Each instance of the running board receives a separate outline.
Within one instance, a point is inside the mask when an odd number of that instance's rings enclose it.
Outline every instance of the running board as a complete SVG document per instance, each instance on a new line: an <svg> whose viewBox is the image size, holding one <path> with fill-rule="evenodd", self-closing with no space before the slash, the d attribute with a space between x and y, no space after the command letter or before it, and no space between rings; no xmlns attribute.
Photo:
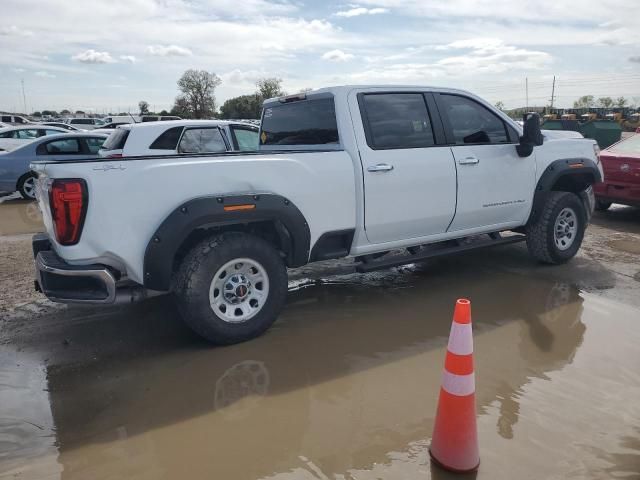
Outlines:
<svg viewBox="0 0 640 480"><path fill-rule="evenodd" d="M511 244L520 242L526 239L525 235L518 234L505 237L499 237L486 241L477 241L471 243L437 249L429 249L428 244L425 251L413 254L397 255L389 258L366 262L356 264L356 271L362 273L403 265L432 258L446 256L462 252L495 246Z"/></svg>

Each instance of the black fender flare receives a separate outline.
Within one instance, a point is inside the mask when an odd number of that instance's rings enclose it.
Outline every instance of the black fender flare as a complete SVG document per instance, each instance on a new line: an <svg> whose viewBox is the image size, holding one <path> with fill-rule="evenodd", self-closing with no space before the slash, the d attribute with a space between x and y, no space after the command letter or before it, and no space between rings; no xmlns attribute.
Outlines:
<svg viewBox="0 0 640 480"><path fill-rule="evenodd" d="M280 239L287 247L287 265L291 267L302 266L308 262L310 246L310 231L306 219L297 207L289 200L279 195L267 193L246 194L202 197L192 199L179 206L168 215L155 232L147 245L144 257L144 286L150 290L166 291L170 289L174 258L180 247L190 234L199 228L214 228L268 221L274 223Z"/></svg>
<svg viewBox="0 0 640 480"><path fill-rule="evenodd" d="M585 175L594 177L591 185L602 181L602 176L596 164L593 160L586 158L570 158L566 159L558 159L549 164L539 179L535 190L532 207L532 210L527 223L535 221L538 217L546 200L548 194L556 183L560 178L568 175L573 176Z"/></svg>

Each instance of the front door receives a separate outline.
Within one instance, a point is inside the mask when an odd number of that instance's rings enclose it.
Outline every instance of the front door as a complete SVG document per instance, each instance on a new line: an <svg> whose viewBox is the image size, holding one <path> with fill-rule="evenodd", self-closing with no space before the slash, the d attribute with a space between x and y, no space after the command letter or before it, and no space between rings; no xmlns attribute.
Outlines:
<svg viewBox="0 0 640 480"><path fill-rule="evenodd" d="M447 146L438 146L435 141L433 120L435 112L430 112L428 106L433 100L421 92L377 93L358 93L356 111L359 107L365 135L357 135L364 177L365 219L365 228L368 241L375 244L445 233L455 213L456 195L456 170L451 149Z"/></svg>
<svg viewBox="0 0 640 480"><path fill-rule="evenodd" d="M535 154L528 157L519 157L516 151L517 134L506 122L488 108L471 98L462 95L445 93L435 95L456 164L458 176L458 197L455 217L449 228L450 232L479 228L488 231L507 225L512 226L522 224L530 212L535 184Z"/></svg>

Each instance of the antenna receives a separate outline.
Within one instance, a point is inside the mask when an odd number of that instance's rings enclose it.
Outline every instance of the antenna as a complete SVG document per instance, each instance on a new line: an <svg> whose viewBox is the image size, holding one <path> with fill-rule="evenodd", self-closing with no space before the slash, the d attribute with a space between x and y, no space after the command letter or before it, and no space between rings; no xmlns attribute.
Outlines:
<svg viewBox="0 0 640 480"><path fill-rule="evenodd" d="M526 109L528 112L529 108L529 104L528 85L528 77L525 77L525 84L526 102Z"/></svg>
<svg viewBox="0 0 640 480"><path fill-rule="evenodd" d="M552 91L550 103L550 108L553 108L555 95L555 86L556 78L554 74L553 79Z"/></svg>

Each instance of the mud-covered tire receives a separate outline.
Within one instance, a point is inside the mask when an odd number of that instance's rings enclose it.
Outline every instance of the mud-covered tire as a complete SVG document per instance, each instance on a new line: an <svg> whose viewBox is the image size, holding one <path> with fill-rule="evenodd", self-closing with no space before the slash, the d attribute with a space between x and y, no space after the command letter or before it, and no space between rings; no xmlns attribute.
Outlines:
<svg viewBox="0 0 640 480"><path fill-rule="evenodd" d="M531 256L538 261L549 264L560 264L566 262L575 256L582 243L587 222L587 217L584 205L580 198L575 194L570 192L550 192L536 220L528 224L526 228L526 240L528 249ZM575 235L570 245L565 249L559 248L556 242L556 223L561 214L566 214L567 210L573 212L577 223Z"/></svg>
<svg viewBox="0 0 640 480"><path fill-rule="evenodd" d="M173 290L177 306L185 323L201 336L214 344L232 344L242 342L258 336L267 330L274 322L285 304L288 284L285 264L279 253L270 243L256 236L235 232L228 232L207 238L192 248L182 261L174 277ZM268 290L258 312L246 320L234 322L227 319L214 306L212 298L214 286L214 278L222 268L237 259L248 259L262 268L262 272L267 278Z"/></svg>
<svg viewBox="0 0 640 480"><path fill-rule="evenodd" d="M35 200L35 181L36 177L34 173L30 172L25 174L18 180L17 185L17 189L20 194L24 199L31 200Z"/></svg>
<svg viewBox="0 0 640 480"><path fill-rule="evenodd" d="M603 201L599 200L596 200L595 205L595 210L600 211L604 211L608 210L611 206L612 202Z"/></svg>

